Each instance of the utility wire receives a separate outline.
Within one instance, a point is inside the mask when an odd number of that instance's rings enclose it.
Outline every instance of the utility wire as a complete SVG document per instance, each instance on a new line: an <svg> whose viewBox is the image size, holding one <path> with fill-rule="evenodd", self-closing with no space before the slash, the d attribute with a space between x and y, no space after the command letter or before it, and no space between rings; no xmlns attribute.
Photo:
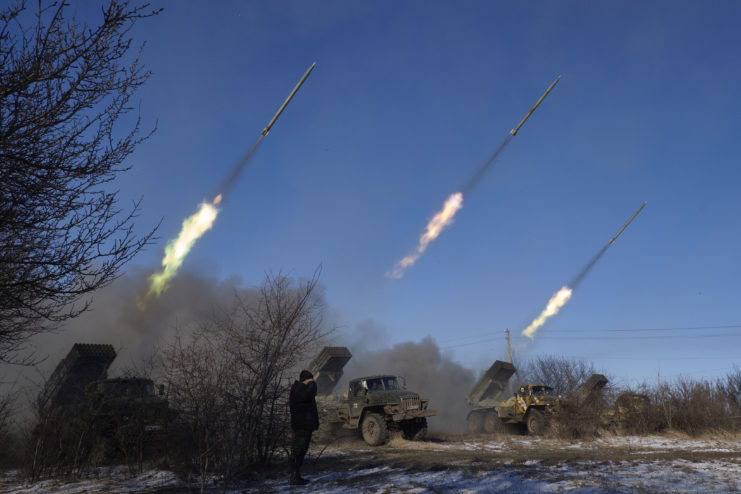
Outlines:
<svg viewBox="0 0 741 494"><path fill-rule="evenodd" d="M741 324L734 324L730 325L720 325L714 326L710 325L704 326L682 327L665 327L643 328L623 328L583 330L575 329L560 329L556 331L559 333L587 333L591 334L605 332L637 332L660 331L681 331L704 330L731 329L741 329ZM490 335L486 337L474 340L470 344L502 338L499 336L493 336L491 331L487 331L470 335L443 339L437 341L440 343L475 339L485 335ZM537 339L554 338L559 338L557 335L555 336L541 336ZM600 338L602 337L587 336L583 338ZM701 337L711 337L714 335L704 335ZM672 338L678 338L683 336L675 336ZM736 336L736 334L730 334L730 336Z"/></svg>
<svg viewBox="0 0 741 494"><path fill-rule="evenodd" d="M615 341L654 340L663 340L667 338L667 335L627 336L556 336L539 336L537 340L577 340L581 341L588 340L610 340ZM741 337L741 333L724 333L720 334L684 335L675 335L671 337L672 340L681 339L700 339L730 337ZM449 345L442 345L441 348L454 348L474 345L494 341L499 341L503 338L499 336L491 336L491 337ZM514 339L520 339L519 336Z"/></svg>

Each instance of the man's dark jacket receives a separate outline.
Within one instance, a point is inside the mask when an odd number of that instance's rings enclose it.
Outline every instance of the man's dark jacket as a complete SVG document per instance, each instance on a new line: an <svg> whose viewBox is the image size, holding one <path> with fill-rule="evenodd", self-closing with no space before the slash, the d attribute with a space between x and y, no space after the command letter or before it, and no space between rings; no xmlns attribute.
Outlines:
<svg viewBox="0 0 741 494"><path fill-rule="evenodd" d="M293 430L316 431L319 427L318 413L315 398L317 391L317 387L314 381L304 384L300 381L295 381L290 390L289 402L291 417L291 425Z"/></svg>

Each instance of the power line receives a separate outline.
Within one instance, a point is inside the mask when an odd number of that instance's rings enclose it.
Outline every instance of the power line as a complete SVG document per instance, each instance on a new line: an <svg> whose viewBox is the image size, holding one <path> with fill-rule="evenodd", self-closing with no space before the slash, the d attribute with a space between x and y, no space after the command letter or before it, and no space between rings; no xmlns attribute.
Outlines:
<svg viewBox="0 0 741 494"><path fill-rule="evenodd" d="M665 327L643 328L617 328L609 329L581 330L567 329L557 330L558 333L588 333L588 335L583 337L554 335L546 336L539 336L537 339L623 339L622 337L600 336L594 336L594 333L607 332L637 332L660 331L681 331L704 330L731 329L741 329L741 324L730 324L728 325L712 325L685 327ZM441 343L457 341L462 343L451 345L444 345L445 348L451 348L476 344L488 341L498 340L502 336L494 336L491 331L484 333L478 333L466 336L437 340ZM682 338L692 338L727 337L741 336L741 332L735 333L693 335L674 335L671 339ZM665 338L665 336L632 336L631 339L648 339ZM478 338L484 335L490 335L483 338ZM473 341L463 342L466 340L471 340Z"/></svg>
<svg viewBox="0 0 741 494"><path fill-rule="evenodd" d="M539 336L537 340L580 340L578 341L591 340L631 341L638 340L663 340L667 338L665 335L631 336L556 336ZM671 337L672 340L683 339L700 339L730 337L741 337L741 333L724 333L720 334L686 335L676 335ZM491 336L491 337L450 345L443 345L442 348L454 348L475 345L488 342L502 340L499 336Z"/></svg>

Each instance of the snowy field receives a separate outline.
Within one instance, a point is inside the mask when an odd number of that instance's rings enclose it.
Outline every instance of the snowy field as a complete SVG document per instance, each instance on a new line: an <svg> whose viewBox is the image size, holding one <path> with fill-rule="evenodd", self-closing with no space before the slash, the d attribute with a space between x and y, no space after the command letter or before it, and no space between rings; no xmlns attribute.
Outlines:
<svg viewBox="0 0 741 494"><path fill-rule="evenodd" d="M325 447L313 446L303 474L311 483L303 487L290 487L282 471L269 472L259 479L233 487L228 493L295 492L330 493L422 493L427 492L484 493L494 492L513 493L559 492L578 493L741 493L741 440L698 440L658 437L616 437L591 441L566 442L557 440L509 437L499 441L484 437L462 437L416 443L396 439L383 448L369 448L359 441ZM163 493L198 492L198 488L191 486L191 490L171 472L151 471L132 476L125 467L98 470L89 477L72 482L46 480L30 485L23 484L14 472L7 472L0 477L0 492L11 494L43 494L48 493L77 494L99 492L114 493ZM218 485L212 485L208 492L222 492Z"/></svg>

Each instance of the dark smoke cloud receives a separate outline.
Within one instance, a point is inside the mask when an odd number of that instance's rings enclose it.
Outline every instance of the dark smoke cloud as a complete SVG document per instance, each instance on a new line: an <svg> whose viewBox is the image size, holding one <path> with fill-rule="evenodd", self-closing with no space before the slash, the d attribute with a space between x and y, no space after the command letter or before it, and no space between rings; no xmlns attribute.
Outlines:
<svg viewBox="0 0 741 494"><path fill-rule="evenodd" d="M452 360L448 355L444 355L435 341L428 336L419 342L408 342L397 344L390 348L384 348L384 342L388 340L387 332L371 321L362 322L348 337L348 346L353 356L344 369L343 377L333 392L340 393L346 391L349 379L376 374L391 374L403 376L406 380L408 389L419 393L422 398L430 400L430 408L437 410L437 415L428 419L430 430L451 433L461 433L466 431L466 416L470 410L464 396L471 388L475 381L474 373Z"/></svg>
<svg viewBox="0 0 741 494"><path fill-rule="evenodd" d="M176 332L187 335L200 323L210 319L221 308L228 308L234 299L235 292L243 292L240 279L236 278L220 281L215 278L181 271L173 281L169 289L158 298L150 298L144 312L137 307L138 298L147 292L149 272L134 269L132 274L123 276L108 286L95 293L91 309L54 332L40 335L31 342L36 359L44 359L36 368L6 368L1 370L6 377L18 372L20 384L30 389L41 384L51 373L59 362L69 351L74 343L112 344L119 354L108 371L112 377L133 369L144 369L159 347L172 339Z"/></svg>
<svg viewBox="0 0 741 494"><path fill-rule="evenodd" d="M75 343L93 343L112 344L119 354L109 370L109 376L113 377L129 371L140 373L159 348L167 344L177 333L186 336L202 322L210 320L214 314L231 306L236 292L242 297L249 297L251 290L244 288L239 277L221 281L214 277L183 271L174 278L170 287L161 297L149 300L145 312L137 308L138 297L147 292L149 271L131 270L131 274L121 277L107 287L95 293L92 309L52 334L41 335L32 342L37 357L47 358L36 368L0 369L6 380L16 381L10 374L20 372L19 382L29 399L34 399L44 381ZM445 432L465 432L465 419L469 409L464 397L475 381L474 373L455 362L429 337L419 342L407 342L388 347L385 343L390 340L389 332L372 320L367 320L337 334L326 344L347 346L354 356L344 369L344 376L333 392L344 393L349 379L370 374L388 373L404 376L409 389L420 393L438 413L429 420L430 429Z"/></svg>

